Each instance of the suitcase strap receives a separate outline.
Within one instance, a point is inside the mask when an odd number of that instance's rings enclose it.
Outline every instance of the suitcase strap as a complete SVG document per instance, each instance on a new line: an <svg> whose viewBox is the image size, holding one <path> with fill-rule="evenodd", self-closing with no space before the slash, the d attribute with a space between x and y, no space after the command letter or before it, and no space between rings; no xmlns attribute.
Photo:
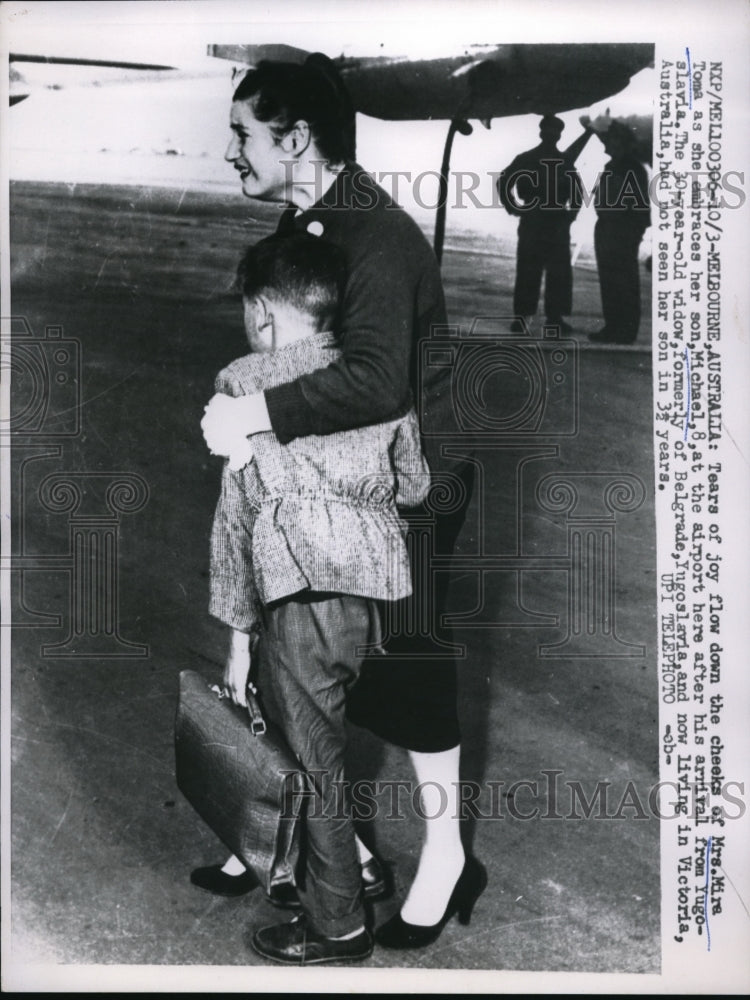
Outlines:
<svg viewBox="0 0 750 1000"><path fill-rule="evenodd" d="M263 735L266 731L266 724L253 691L249 686L246 693L251 732L255 735Z"/></svg>

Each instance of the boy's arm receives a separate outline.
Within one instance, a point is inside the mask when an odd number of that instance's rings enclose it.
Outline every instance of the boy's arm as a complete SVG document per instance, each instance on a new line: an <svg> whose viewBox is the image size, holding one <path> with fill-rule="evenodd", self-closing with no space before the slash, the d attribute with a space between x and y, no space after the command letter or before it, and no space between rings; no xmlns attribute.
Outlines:
<svg viewBox="0 0 750 1000"><path fill-rule="evenodd" d="M210 613L233 628L246 633L257 630L260 620L260 602L254 578L252 559L252 532L256 513L249 503L242 488L241 477L224 466L221 492L214 519L211 538L210 595Z"/></svg>
<svg viewBox="0 0 750 1000"><path fill-rule="evenodd" d="M396 477L397 487L396 504L406 507L416 507L426 499L430 485L430 475L429 468L422 452L418 422L415 411L411 410L399 424L391 450L391 460Z"/></svg>
<svg viewBox="0 0 750 1000"><path fill-rule="evenodd" d="M247 709L247 689L252 659L252 636L245 632L237 629L232 629L228 653L223 676L223 683L234 703Z"/></svg>

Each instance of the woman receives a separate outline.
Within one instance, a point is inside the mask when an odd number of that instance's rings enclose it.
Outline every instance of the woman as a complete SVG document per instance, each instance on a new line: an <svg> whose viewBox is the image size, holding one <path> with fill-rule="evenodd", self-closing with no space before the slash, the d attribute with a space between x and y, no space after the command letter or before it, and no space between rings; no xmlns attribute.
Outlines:
<svg viewBox="0 0 750 1000"><path fill-rule="evenodd" d="M470 495L473 463L442 457L439 436L454 429L449 372L444 366L418 371L418 342L430 336L432 326L446 323L439 267L418 226L354 162L354 113L331 61L316 53L303 66L268 62L247 73L234 94L230 125L233 135L225 157L238 170L246 197L289 204L279 224L279 233L308 230L340 246L344 250L348 276L341 321L342 359L332 365L256 396L212 399L202 423L209 448L224 454L224 427L247 434L272 430L283 444L309 433L324 434L394 418L417 399L425 452L436 486L453 495L451 509L439 515L429 507L421 520L433 523L434 552L451 553ZM465 857L458 820L459 733L456 709L456 668L438 634L396 637L351 694L349 718L408 750L422 793L423 815L430 816L416 876L399 913L376 932L376 940L385 947L419 947L434 941L454 912L465 922L487 879L476 859ZM433 574L413 560L413 583L420 607L428 595L435 611L429 620L438 622L445 597L445 574ZM231 891L227 878L239 877L238 892L250 887L238 862L230 860L218 891ZM362 845L363 875L377 876Z"/></svg>

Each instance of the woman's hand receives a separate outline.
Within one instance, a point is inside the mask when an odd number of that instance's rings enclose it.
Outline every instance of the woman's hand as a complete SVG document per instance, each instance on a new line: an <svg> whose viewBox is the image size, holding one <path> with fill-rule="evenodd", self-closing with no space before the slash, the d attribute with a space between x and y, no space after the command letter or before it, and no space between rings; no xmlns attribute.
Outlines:
<svg viewBox="0 0 750 1000"><path fill-rule="evenodd" d="M216 393L205 408L204 416L201 421L201 428L208 448L213 454L228 456L237 450L238 444L250 434L271 430L271 424L263 393L246 396L233 397L223 393Z"/></svg>
<svg viewBox="0 0 750 1000"><path fill-rule="evenodd" d="M234 703L247 709L247 700L246 691L251 664L250 641L250 634L232 628L229 650L223 678L223 683Z"/></svg>

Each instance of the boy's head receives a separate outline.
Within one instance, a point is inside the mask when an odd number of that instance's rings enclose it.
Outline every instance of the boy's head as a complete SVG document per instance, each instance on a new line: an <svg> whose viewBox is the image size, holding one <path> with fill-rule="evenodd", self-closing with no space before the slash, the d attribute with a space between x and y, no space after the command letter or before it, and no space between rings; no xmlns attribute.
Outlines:
<svg viewBox="0 0 750 1000"><path fill-rule="evenodd" d="M334 327L345 280L344 254L338 247L308 233L299 233L284 237L275 235L262 240L247 250L240 261L237 274L238 283L243 295L246 331L251 348L256 351L269 351L316 332L330 330Z"/></svg>

